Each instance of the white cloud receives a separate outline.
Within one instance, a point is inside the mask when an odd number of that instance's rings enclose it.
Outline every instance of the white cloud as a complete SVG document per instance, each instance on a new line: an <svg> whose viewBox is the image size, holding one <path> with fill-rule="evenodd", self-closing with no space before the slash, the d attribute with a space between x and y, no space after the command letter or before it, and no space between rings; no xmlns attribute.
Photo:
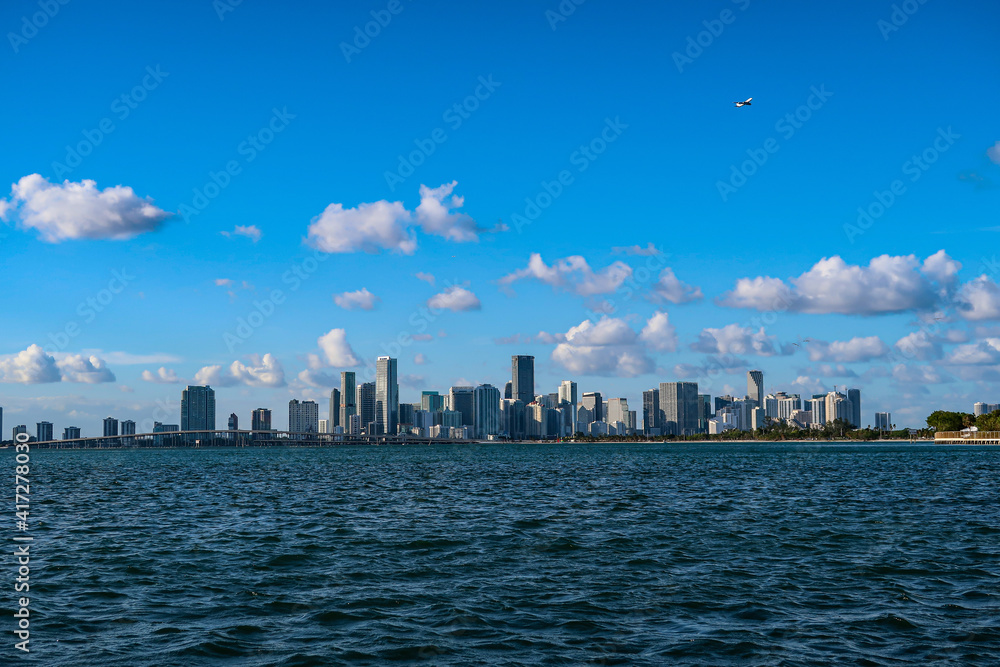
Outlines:
<svg viewBox="0 0 1000 667"><path fill-rule="evenodd" d="M826 361L850 363L868 361L886 356L890 350L878 336L871 336L867 337L856 337L846 341L835 341L830 343L817 340L811 341L808 346L808 353L811 361Z"/></svg>
<svg viewBox="0 0 1000 667"><path fill-rule="evenodd" d="M214 283L216 286L227 287L231 287L233 284L233 279L224 278L222 279L215 279Z"/></svg>
<svg viewBox="0 0 1000 667"><path fill-rule="evenodd" d="M738 280L735 288L720 300L721 305L762 310L788 310L807 313L829 313L873 315L931 308L937 303L942 290L941 282L952 283L958 264L941 251L930 257L922 264L915 255L895 256L883 255L872 259L868 266L849 265L839 256L822 259L807 272L791 280L791 286L779 279L767 277L745 278Z"/></svg>
<svg viewBox="0 0 1000 667"><path fill-rule="evenodd" d="M417 248L416 235L409 227L412 222L412 216L401 203L382 200L372 203L362 203L356 208L345 209L341 203L330 204L319 217L315 218L309 226L307 242L311 246L327 253L348 253L360 251L371 253L376 253L384 249L404 254L413 254Z"/></svg>
<svg viewBox="0 0 1000 667"><path fill-rule="evenodd" d="M612 264L596 272L591 268L582 256L572 256L558 260L551 266L547 266L539 253L532 253L526 268L518 270L500 279L498 283L505 288L520 280L534 279L549 285L555 289L563 289L582 296L611 293L618 289L632 274L632 268L620 261Z"/></svg>
<svg viewBox="0 0 1000 667"><path fill-rule="evenodd" d="M1000 165L1000 140L992 146L987 149L986 153L990 160L999 165Z"/></svg>
<svg viewBox="0 0 1000 667"><path fill-rule="evenodd" d="M604 317L596 324L588 320L570 329L565 335L565 342L558 344L552 353L551 359L568 372L583 375L595 375L633 377L652 372L656 366L639 343L638 335L621 319Z"/></svg>
<svg viewBox="0 0 1000 667"><path fill-rule="evenodd" d="M414 364L419 365L424 365L428 363L427 356L422 353L417 353L414 358Z"/></svg>
<svg viewBox="0 0 1000 667"><path fill-rule="evenodd" d="M370 292L366 287L360 290L334 295L334 302L340 307L347 310L361 309L364 310L370 310L374 309L376 304L381 299Z"/></svg>
<svg viewBox="0 0 1000 667"><path fill-rule="evenodd" d="M450 241L461 242L478 241L479 229L475 220L466 214L452 211L464 205L464 198L452 193L458 181L453 181L436 188L429 188L424 185L420 186L421 201L416 210L416 218L418 223L425 232L445 238Z"/></svg>
<svg viewBox="0 0 1000 667"><path fill-rule="evenodd" d="M453 286L448 288L443 292L433 296L428 300L427 305L431 308L442 310L449 310L457 312L462 311L477 310L481 309L481 303L477 296L472 292L464 288L457 286Z"/></svg>
<svg viewBox="0 0 1000 667"><path fill-rule="evenodd" d="M154 364L177 363L182 362L181 358L174 355L164 353L142 354L135 354L126 352L116 351L105 352L100 350L84 350L86 353L98 355L108 363L115 365L137 365Z"/></svg>
<svg viewBox="0 0 1000 667"><path fill-rule="evenodd" d="M33 344L23 351L0 359L0 382L8 383L29 384L67 382L94 384L112 382L116 380L115 375L107 368L105 360L95 355L71 354L63 355L59 360L48 354L38 344Z"/></svg>
<svg viewBox="0 0 1000 667"><path fill-rule="evenodd" d="M194 382L198 385L232 386L240 384L255 387L281 387L286 385L283 367L280 363L272 354L268 353L263 356L253 355L249 357L250 364L245 364L238 360L234 361L226 370L220 365L206 366L197 372Z"/></svg>
<svg viewBox="0 0 1000 667"><path fill-rule="evenodd" d="M347 341L345 329L335 328L318 338L318 344L325 357L327 363L334 367L355 367L360 365L360 361Z"/></svg>
<svg viewBox="0 0 1000 667"><path fill-rule="evenodd" d="M262 236L262 231L254 225L246 226L236 225L232 232L226 231L221 232L222 235L226 237L239 236L244 236L251 239L256 244Z"/></svg>
<svg viewBox="0 0 1000 667"><path fill-rule="evenodd" d="M801 394L806 395L825 393L828 389L821 380L804 375L799 375L791 384L793 388L799 388Z"/></svg>
<svg viewBox="0 0 1000 667"><path fill-rule="evenodd" d="M926 331L917 331L909 334L898 340L894 346L903 357L924 361L928 361L940 359L943 355L941 345L930 337Z"/></svg>
<svg viewBox="0 0 1000 667"><path fill-rule="evenodd" d="M433 286L435 283L435 276L429 273L423 272L416 272L415 277L422 281L426 282Z"/></svg>
<svg viewBox="0 0 1000 667"><path fill-rule="evenodd" d="M959 288L955 296L955 302L960 315L965 319L973 321L993 320L1000 319L1000 287L984 274Z"/></svg>
<svg viewBox="0 0 1000 667"><path fill-rule="evenodd" d="M405 374L399 377L399 383L400 385L415 389L419 389L426 386L426 380L424 376L412 374Z"/></svg>
<svg viewBox="0 0 1000 667"><path fill-rule="evenodd" d="M659 302L667 302L675 304L681 304L703 299L701 288L682 283L675 275L672 269L668 267L662 270L658 281L653 285L650 299Z"/></svg>
<svg viewBox="0 0 1000 667"><path fill-rule="evenodd" d="M10 199L3 207L2 216L5 220L17 210L21 226L38 230L43 241L53 243L74 239L128 239L142 233L157 230L172 213L156 208L151 199L137 196L131 187L120 185L99 190L93 180L55 184L38 174L31 174L20 179L12 188Z"/></svg>
<svg viewBox="0 0 1000 667"><path fill-rule="evenodd" d="M768 336L762 326L757 332L751 326L744 327L737 324L731 324L721 328L706 328L700 333L697 341L691 345L691 349L697 352L713 354L755 354L761 356L774 356L782 354L791 354L792 350L788 347L783 347L778 344L775 336Z"/></svg>
<svg viewBox="0 0 1000 667"><path fill-rule="evenodd" d="M675 327L670 323L668 314L664 312L656 312L648 319L646 324L640 333L639 339L651 349L663 352L673 352L677 350L678 340Z"/></svg>
<svg viewBox="0 0 1000 667"><path fill-rule="evenodd" d="M893 367L892 374L893 379L902 384L923 386L929 384L940 384L952 381L952 378L941 372L940 370L930 366L908 366L904 364L898 364Z"/></svg>
<svg viewBox="0 0 1000 667"><path fill-rule="evenodd" d="M1000 363L1000 338L989 338L973 343L958 346L947 356L947 363L959 365L987 365Z"/></svg>
<svg viewBox="0 0 1000 667"><path fill-rule="evenodd" d="M181 381L174 370L161 367L155 373L149 370L144 370L141 375L142 379L146 382L164 384L175 384Z"/></svg>
<svg viewBox="0 0 1000 667"><path fill-rule="evenodd" d="M303 370L297 376L300 381L307 385L317 388L328 388L340 386L340 377L338 373L334 372L325 372L317 370Z"/></svg>

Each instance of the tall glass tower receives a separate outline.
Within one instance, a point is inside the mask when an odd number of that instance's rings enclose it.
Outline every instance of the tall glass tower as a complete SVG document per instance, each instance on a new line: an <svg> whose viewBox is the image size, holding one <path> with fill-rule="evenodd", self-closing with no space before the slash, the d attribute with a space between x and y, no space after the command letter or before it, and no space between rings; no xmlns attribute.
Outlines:
<svg viewBox="0 0 1000 667"><path fill-rule="evenodd" d="M763 400L764 395L763 378L763 372L760 370L750 370L747 374L747 395L749 399L756 402L756 407L764 407Z"/></svg>
<svg viewBox="0 0 1000 667"><path fill-rule="evenodd" d="M215 391L209 386L189 386L182 391L181 406L181 431L214 431L216 422L215 417Z"/></svg>
<svg viewBox="0 0 1000 667"><path fill-rule="evenodd" d="M397 359L386 356L381 356L377 358L376 379L376 391L375 396L376 404L381 403L381 419L375 418L382 423L385 434L392 435L396 434L398 422L398 394Z"/></svg>
<svg viewBox="0 0 1000 667"><path fill-rule="evenodd" d="M514 355L512 358L512 399L521 401L526 405L534 401L535 397L534 392L534 357L525 355Z"/></svg>

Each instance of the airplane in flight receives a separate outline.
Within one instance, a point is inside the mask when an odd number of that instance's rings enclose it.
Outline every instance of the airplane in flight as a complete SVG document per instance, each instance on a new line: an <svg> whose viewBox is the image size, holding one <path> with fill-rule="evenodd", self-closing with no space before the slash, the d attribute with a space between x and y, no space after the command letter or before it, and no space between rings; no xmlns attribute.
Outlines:
<svg viewBox="0 0 1000 667"><path fill-rule="evenodd" d="M742 102L734 102L734 105L738 108L744 106L751 106L751 103L752 97Z"/></svg>

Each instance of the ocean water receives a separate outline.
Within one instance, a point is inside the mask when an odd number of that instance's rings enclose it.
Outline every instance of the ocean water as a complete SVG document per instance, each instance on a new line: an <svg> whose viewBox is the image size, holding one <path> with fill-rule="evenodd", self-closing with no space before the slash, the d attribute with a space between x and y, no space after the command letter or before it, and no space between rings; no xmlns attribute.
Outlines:
<svg viewBox="0 0 1000 667"><path fill-rule="evenodd" d="M13 618L3 622L0 664L62 665L342 665L1000 665L1000 449L914 445L624 445L550 444L235 450L32 451L31 655L14 651ZM13 560L7 555L6 607L13 610ZM0 457L13 468L13 452Z"/></svg>

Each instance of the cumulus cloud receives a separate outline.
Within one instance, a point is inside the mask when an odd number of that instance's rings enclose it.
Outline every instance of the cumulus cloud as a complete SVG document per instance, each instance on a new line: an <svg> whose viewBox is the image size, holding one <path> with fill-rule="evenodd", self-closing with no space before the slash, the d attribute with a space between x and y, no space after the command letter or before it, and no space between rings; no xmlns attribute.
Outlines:
<svg viewBox="0 0 1000 667"><path fill-rule="evenodd" d="M435 276L432 274L424 272L416 272L415 277L422 281L426 282L433 286L435 283Z"/></svg>
<svg viewBox="0 0 1000 667"><path fill-rule="evenodd" d="M939 360L943 355L941 344L936 341L925 331L917 331L909 334L900 339L895 343L894 347L904 358L917 359L923 361Z"/></svg>
<svg viewBox="0 0 1000 667"><path fill-rule="evenodd" d="M985 274L959 287L955 297L955 301L959 314L964 318L971 321L995 320L1000 319L1000 287Z"/></svg>
<svg viewBox="0 0 1000 667"><path fill-rule="evenodd" d="M481 309L481 303L477 296L469 290L459 286L453 286L448 288L444 291L430 298L426 304L431 308L442 310L450 310L455 312Z"/></svg>
<svg viewBox="0 0 1000 667"><path fill-rule="evenodd" d="M761 356L773 356L792 353L791 346L782 346L778 344L775 336L768 336L763 327L756 331L751 327L744 327L737 324L731 324L721 328L706 328L700 333L697 341L690 346L693 351L714 354L755 354Z"/></svg>
<svg viewBox="0 0 1000 667"><path fill-rule="evenodd" d="M996 164L1000 165L1000 140L992 146L987 149L986 153L990 160Z"/></svg>
<svg viewBox="0 0 1000 667"><path fill-rule="evenodd" d="M532 253L527 266L501 278L498 282L503 289L520 280L533 279L549 285L555 289L562 289L583 296L612 293L620 287L632 274L632 269L625 263L618 261L599 271L594 271L582 256L572 256L557 260L550 266L546 264L539 253Z"/></svg>
<svg viewBox="0 0 1000 667"><path fill-rule="evenodd" d="M239 236L244 236L251 239L256 244L262 236L262 231L254 225L244 226L236 225L232 232L226 231L222 231L221 234L226 237Z"/></svg>
<svg viewBox="0 0 1000 667"><path fill-rule="evenodd" d="M915 256L895 256L883 255L872 259L868 266L849 265L839 256L822 259L807 272L791 280L790 285L779 279L768 277L746 278L738 280L734 289L723 296L719 302L725 306L762 310L786 310L808 313L830 313L870 315L929 309L937 303L944 287L953 281L955 271L961 266L941 251L922 262Z"/></svg>
<svg viewBox="0 0 1000 667"><path fill-rule="evenodd" d="M142 379L147 382L162 384L175 384L181 381L174 370L161 367L155 373L149 370L144 370L141 375Z"/></svg>
<svg viewBox="0 0 1000 667"><path fill-rule="evenodd" d="M904 364L898 364L893 367L892 374L893 379L902 384L922 386L929 384L940 384L953 381L953 378L944 373L939 369L929 366L908 366Z"/></svg>
<svg viewBox="0 0 1000 667"><path fill-rule="evenodd" d="M335 328L318 338L318 344L328 364L335 367L355 367L360 365L360 361L347 341L345 329Z"/></svg>
<svg viewBox="0 0 1000 667"><path fill-rule="evenodd" d="M704 297L699 287L687 285L678 279L671 268L667 267L662 270L658 281L652 287L650 299L657 302L667 302L675 304L681 304L699 300Z"/></svg>
<svg viewBox="0 0 1000 667"><path fill-rule="evenodd" d="M307 244L326 253L345 253L358 252L377 253L383 250L409 255L415 253L417 246L416 227L430 234L437 235L456 242L476 241L481 230L469 215L454 210L464 205L464 198L452 194L457 182L453 182L434 188L420 187L421 201L415 212L411 212L400 202L379 201L359 204L356 208L345 208L341 203L331 203L318 218L313 219L308 229Z"/></svg>
<svg viewBox="0 0 1000 667"><path fill-rule="evenodd" d="M364 288L353 292L345 292L340 294L334 295L334 302L340 307L347 310L361 309L364 310L374 310L376 303L381 299Z"/></svg>
<svg viewBox="0 0 1000 667"><path fill-rule="evenodd" d="M458 181L453 181L435 188L429 188L424 185L420 186L421 201L416 210L416 219L424 232L443 237L448 240L458 242L478 241L478 232L481 231L473 218L467 214L453 211L464 206L464 198L452 193Z"/></svg>
<svg viewBox="0 0 1000 667"><path fill-rule="evenodd" d="M987 365L1000 363L1000 338L988 338L977 342L958 346L951 351L946 360L949 364L964 365Z"/></svg>
<svg viewBox="0 0 1000 667"><path fill-rule="evenodd" d="M673 352L677 350L678 340L675 327L670 323L668 314L664 312L656 312L647 320L646 324L639 334L639 339L651 349L662 352Z"/></svg>
<svg viewBox="0 0 1000 667"><path fill-rule="evenodd" d="M312 387L319 388L340 387L340 377L338 373L334 372L326 372L312 369L308 369L300 372L297 377L301 382Z"/></svg>
<svg viewBox="0 0 1000 667"><path fill-rule="evenodd" d="M596 324L588 320L570 329L565 335L565 342L559 343L553 351L551 357L553 361L569 372L584 375L595 375L633 377L652 372L656 366L641 345L637 334L621 319L604 317Z"/></svg>
<svg viewBox="0 0 1000 667"><path fill-rule="evenodd" d="M20 352L0 359L0 382L8 383L27 384L54 383L59 381L92 384L114 382L116 377L107 367L105 361L95 355L69 354L57 360L43 350L41 346L34 344Z"/></svg>
<svg viewBox="0 0 1000 667"><path fill-rule="evenodd" d="M22 177L13 187L9 200L5 200L0 215L5 220L16 214L22 227L37 230L44 242L55 243L75 239L128 239L159 228L172 214L156 207L151 199L137 196L131 187L118 185L100 190L92 179L75 182L52 183L38 173Z"/></svg>
<svg viewBox="0 0 1000 667"><path fill-rule="evenodd" d="M194 382L198 385L205 385L226 386L243 385L255 387L281 387L286 385L283 367L280 363L272 354L268 353L263 356L253 355L249 357L249 365L237 360L224 369L221 365L205 366L197 372Z"/></svg>
<svg viewBox="0 0 1000 667"><path fill-rule="evenodd" d="M816 340L811 341L808 346L808 353L811 361L825 361L849 363L854 362L862 362L884 357L890 352L889 348L877 335L867 337L855 337L846 341L839 341L827 342Z"/></svg>

